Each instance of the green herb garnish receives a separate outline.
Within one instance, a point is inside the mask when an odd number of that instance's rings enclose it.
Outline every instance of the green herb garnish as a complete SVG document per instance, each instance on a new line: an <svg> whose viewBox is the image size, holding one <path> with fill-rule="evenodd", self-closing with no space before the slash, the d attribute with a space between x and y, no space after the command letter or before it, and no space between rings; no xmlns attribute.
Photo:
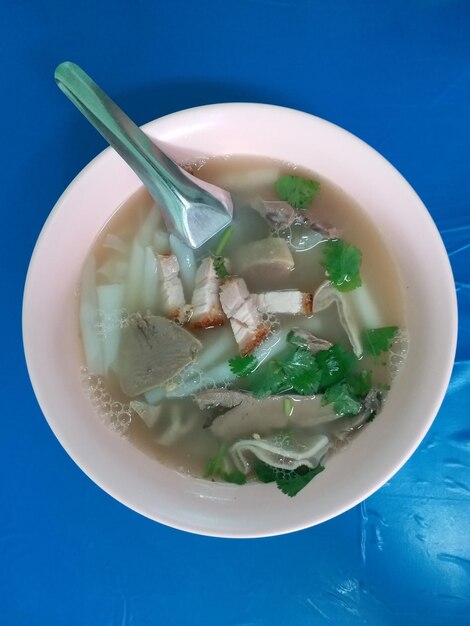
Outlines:
<svg viewBox="0 0 470 626"><path fill-rule="evenodd" d="M321 373L321 378L320 385L323 390L335 384L340 382L348 376L356 366L358 362L357 357L351 352L342 347L340 344L334 344L330 349L319 351L316 355L316 361Z"/></svg>
<svg viewBox="0 0 470 626"><path fill-rule="evenodd" d="M251 384L251 392L258 397L266 397L272 395L281 393L292 390L292 386L286 374L281 361L274 360L269 362L266 366L260 369L258 378Z"/></svg>
<svg viewBox="0 0 470 626"><path fill-rule="evenodd" d="M324 470L324 466L319 464L314 468L307 468L303 466L291 472L286 476L278 477L276 481L277 486L282 492L290 497L293 497L299 493L313 478ZM301 473L302 468L306 468L306 469L305 473Z"/></svg>
<svg viewBox="0 0 470 626"><path fill-rule="evenodd" d="M220 256L228 243L228 242L233 234L234 230L234 226L228 226L224 231L219 241L214 253L214 256Z"/></svg>
<svg viewBox="0 0 470 626"><path fill-rule="evenodd" d="M246 478L244 474L236 470L234 471L226 471L227 463L226 459L227 445L222 443L216 453L208 462L205 470L203 474L204 478L213 478L217 477L221 478L227 482L238 484L240 485L245 484Z"/></svg>
<svg viewBox="0 0 470 626"><path fill-rule="evenodd" d="M259 460L255 466L255 472L259 481L265 483L276 482L277 487L285 494L291 497L295 496L302 489L318 474L325 468L320 464L313 468L309 468L306 466L301 466L295 470L286 470L273 467Z"/></svg>
<svg viewBox="0 0 470 626"><path fill-rule="evenodd" d="M353 373L348 376L347 382L352 393L361 398L364 398L371 389L372 387L372 373L370 370L366 370L359 373Z"/></svg>
<svg viewBox="0 0 470 626"><path fill-rule="evenodd" d="M365 351L369 354L376 357L382 353L389 350L392 342L398 331L398 326L390 326L381 328L369 329L364 332L363 338Z"/></svg>
<svg viewBox="0 0 470 626"><path fill-rule="evenodd" d="M292 414L293 408L293 402L291 398L287 397L286 396L283 400L283 409L284 413L288 418Z"/></svg>
<svg viewBox="0 0 470 626"><path fill-rule="evenodd" d="M232 358L228 361L230 369L237 377L242 377L246 376L250 374L255 370L258 365L258 361L255 356L251 355L247 355L243 356L236 356Z"/></svg>
<svg viewBox="0 0 470 626"><path fill-rule="evenodd" d="M275 482L276 478L275 468L271 467L271 466L257 459L254 469L256 476L260 482L266 483Z"/></svg>
<svg viewBox="0 0 470 626"><path fill-rule="evenodd" d="M271 361L266 368L262 371L259 380L252 385L252 394L262 397L281 393L292 390L301 395L311 395L316 393L320 387L321 374L314 354L306 350L300 348L293 351L283 359Z"/></svg>
<svg viewBox="0 0 470 626"><path fill-rule="evenodd" d="M213 266L218 278L223 279L229 276L229 273L225 265L224 260L222 256L214 256L213 259Z"/></svg>
<svg viewBox="0 0 470 626"><path fill-rule="evenodd" d="M226 482L233 483L238 485L242 485L246 483L246 478L245 474L237 470L230 472L225 472L222 476L222 477Z"/></svg>
<svg viewBox="0 0 470 626"><path fill-rule="evenodd" d="M320 386L321 374L314 354L303 349L296 349L282 364L287 377L295 392L302 395L311 395L317 392Z"/></svg>
<svg viewBox="0 0 470 626"><path fill-rule="evenodd" d="M362 256L361 251L353 245L346 242L340 239L331 239L323 244L323 252L324 256L321 264L325 268L327 276L334 286L340 291L344 292L353 290L361 286L362 282L360 271Z"/></svg>
<svg viewBox="0 0 470 626"><path fill-rule="evenodd" d="M206 466L204 473L204 478L219 476L225 471L225 457L227 450L226 444L221 444L218 450L214 456L210 458Z"/></svg>
<svg viewBox="0 0 470 626"><path fill-rule="evenodd" d="M294 208L301 210L305 210L312 204L313 200L320 190L320 183L313 180L304 178L299 176L285 175L279 178L275 184L276 193L279 199L288 202Z"/></svg>
<svg viewBox="0 0 470 626"><path fill-rule="evenodd" d="M358 415L362 407L362 403L352 391L351 387L345 382L338 383L327 389L323 395L322 404L328 404L332 403L334 410L337 415L348 415L353 416Z"/></svg>

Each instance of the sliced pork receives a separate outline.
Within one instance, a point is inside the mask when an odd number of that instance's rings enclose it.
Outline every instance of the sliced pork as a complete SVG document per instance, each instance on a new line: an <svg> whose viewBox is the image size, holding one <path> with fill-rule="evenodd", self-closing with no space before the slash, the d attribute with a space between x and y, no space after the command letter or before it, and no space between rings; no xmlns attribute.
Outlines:
<svg viewBox="0 0 470 626"><path fill-rule="evenodd" d="M162 292L165 304L165 311L170 318L181 323L183 323L188 320L190 316L191 308L186 304L185 299L182 282L179 276L180 269L178 261L174 254L158 255L158 260L161 268L162 284Z"/></svg>
<svg viewBox="0 0 470 626"><path fill-rule="evenodd" d="M298 290L283 290L279 291L273 291L257 294L253 294L252 297L258 309L262 313L269 313L277 315L308 315L312 314L312 309L313 295L310 293L303 293Z"/></svg>
<svg viewBox="0 0 470 626"><path fill-rule="evenodd" d="M244 280L238 277L230 277L222 283L220 290L220 303L225 314L229 319L236 340L242 355L246 355L259 345L266 336L269 330L268 326L262 322L261 315L251 297Z"/></svg>
<svg viewBox="0 0 470 626"><path fill-rule="evenodd" d="M192 315L190 321L191 328L200 329L204 329L223 325L226 319L220 303L219 290L221 282L214 268L213 257L208 257L202 260L196 273L196 281L191 303L192 309Z"/></svg>

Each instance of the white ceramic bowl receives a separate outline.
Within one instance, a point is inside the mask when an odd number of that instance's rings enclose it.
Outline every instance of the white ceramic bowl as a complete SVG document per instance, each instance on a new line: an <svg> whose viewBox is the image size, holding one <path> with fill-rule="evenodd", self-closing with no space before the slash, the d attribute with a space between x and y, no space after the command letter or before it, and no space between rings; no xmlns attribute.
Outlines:
<svg viewBox="0 0 470 626"><path fill-rule="evenodd" d="M182 111L151 122L143 128L151 136L164 143L173 158L184 160L191 156L235 154L265 156L290 161L330 179L353 197L377 224L392 253L406 289L407 325L411 340L406 366L393 386L384 409L378 418L348 447L329 460L326 470L295 498L288 499L271 485L231 486L186 477L149 459L126 441L108 431L93 412L81 386L77 356L78 334L75 293L84 260L95 236L119 205L140 187L140 181L111 148L104 151L79 174L60 198L40 234L30 265L25 288L23 315L24 345L30 376L38 401L56 437L83 471L113 497L149 518L174 527L206 535L230 537L258 537L286 533L323 522L356 505L384 484L408 459L427 432L441 404L450 377L456 345L457 313L454 283L444 246L429 213L408 183L380 154L351 134L326 121L298 111L261 104L219 104Z"/></svg>

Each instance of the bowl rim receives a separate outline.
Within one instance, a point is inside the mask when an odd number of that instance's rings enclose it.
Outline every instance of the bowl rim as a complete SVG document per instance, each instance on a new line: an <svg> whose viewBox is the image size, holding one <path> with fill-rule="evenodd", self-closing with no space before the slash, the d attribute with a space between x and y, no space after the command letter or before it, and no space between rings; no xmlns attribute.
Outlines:
<svg viewBox="0 0 470 626"><path fill-rule="evenodd" d="M93 469L78 460L73 441L66 440L59 431L57 424L49 415L48 404L44 390L38 382L37 373L32 364L32 357L28 340L28 316L32 269L35 265L43 242L55 217L61 210L71 191L83 176L106 159L106 155L113 151L110 147L106 148L88 163L72 180L58 199L46 220L36 242L29 265L24 288L22 315L23 344L27 368L33 389L42 412L51 429L67 453L87 476L118 501L148 518L180 530L208 536L236 538L251 538L275 536L297 531L321 523L343 513L364 500L384 485L408 460L418 447L433 422L443 400L449 383L453 367L457 342L458 320L457 299L451 265L440 234L431 216L414 190L398 170L384 157L368 144L355 135L335 124L317 116L292 109L275 105L243 102L244 103L219 103L184 109L151 121L141 127L151 135L154 127L164 123L177 121L188 115L202 115L220 112L228 116L232 111L241 112L248 115L250 111L281 111L283 115L301 115L314 120L317 124L326 126L340 132L368 150L387 167L394 171L400 178L403 185L414 194L418 203L424 210L422 217L428 219L434 229L434 244L441 248L440 262L441 268L447 275L448 285L452 287L452 295L448 303L448 316L447 320L449 340L447 353L441 356L440 379L433 389L433 394L435 410L426 417L411 444L403 448L401 456L395 460L394 465L382 473L379 480L371 481L370 488L352 496L340 506L336 507L334 514L318 518L313 521L309 519L276 528L275 524L268 532L243 532L239 533L206 531L202 528L196 528L190 524L180 522L169 515L151 513L122 495L115 485L111 485L93 473Z"/></svg>

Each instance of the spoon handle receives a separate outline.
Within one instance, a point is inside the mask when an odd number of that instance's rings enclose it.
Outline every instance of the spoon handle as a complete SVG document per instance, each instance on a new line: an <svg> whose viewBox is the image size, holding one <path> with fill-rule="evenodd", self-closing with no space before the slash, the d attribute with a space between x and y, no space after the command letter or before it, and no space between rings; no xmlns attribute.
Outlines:
<svg viewBox="0 0 470 626"><path fill-rule="evenodd" d="M188 175L159 148L146 135L78 65L65 61L56 68L55 79L59 87L76 106L87 119L130 166L143 182L151 194L162 207L165 220L168 229L187 241L193 248L200 244L192 239L191 229L187 222L191 205L209 204L216 212L221 201Z"/></svg>

